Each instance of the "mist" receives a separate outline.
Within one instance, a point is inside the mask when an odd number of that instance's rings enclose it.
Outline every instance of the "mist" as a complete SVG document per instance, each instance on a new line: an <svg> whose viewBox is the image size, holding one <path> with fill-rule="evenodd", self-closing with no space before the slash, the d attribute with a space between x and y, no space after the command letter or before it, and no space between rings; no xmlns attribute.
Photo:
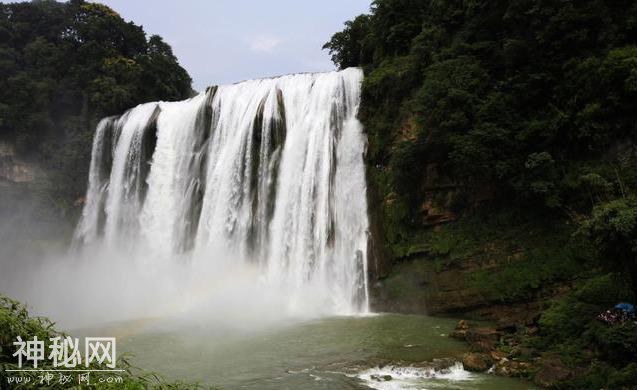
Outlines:
<svg viewBox="0 0 637 390"><path fill-rule="evenodd" d="M160 320L190 325L233 326L246 329L263 327L283 322L313 318L320 315L321 298L311 286L307 286L306 292L290 302L291 286L274 285L265 280L258 266L247 261L239 261L226 255L220 255L215 258L167 257L148 257L140 250L134 253L105 249L101 244L84 248L79 252L58 250L43 257L25 254L20 258L8 263L3 259L0 281L2 292L28 304L34 314L48 316L66 330L133 320Z"/></svg>

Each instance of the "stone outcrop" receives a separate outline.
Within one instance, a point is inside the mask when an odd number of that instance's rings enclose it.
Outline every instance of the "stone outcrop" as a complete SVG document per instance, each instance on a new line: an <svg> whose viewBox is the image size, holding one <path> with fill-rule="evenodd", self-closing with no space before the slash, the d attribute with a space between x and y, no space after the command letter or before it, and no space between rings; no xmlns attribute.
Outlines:
<svg viewBox="0 0 637 390"><path fill-rule="evenodd" d="M534 364L530 362L521 361L517 360L511 360L508 358L504 357L496 361L491 372L497 375L511 377L527 377L533 373L534 369Z"/></svg>
<svg viewBox="0 0 637 390"><path fill-rule="evenodd" d="M13 145L4 141L0 141L0 183L1 181L16 183L32 183L43 176L42 171L37 164L27 162L18 156Z"/></svg>
<svg viewBox="0 0 637 390"><path fill-rule="evenodd" d="M449 336L469 343L470 352L463 354L462 361L464 368L469 371L482 372L488 371L496 375L532 379L536 385L545 388L550 388L560 383L573 378L576 374L562 362L559 357L544 354L523 345L519 345L519 338L515 337L515 331L519 336L521 329L514 330L510 327L506 327L504 332L494 327L477 327L462 319ZM528 329L533 329L536 325L522 326Z"/></svg>

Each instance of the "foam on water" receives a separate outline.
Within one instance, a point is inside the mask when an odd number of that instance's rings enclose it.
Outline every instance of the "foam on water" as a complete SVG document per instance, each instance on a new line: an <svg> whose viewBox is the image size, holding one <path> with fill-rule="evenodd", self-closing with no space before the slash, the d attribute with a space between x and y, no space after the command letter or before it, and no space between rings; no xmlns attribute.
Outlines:
<svg viewBox="0 0 637 390"><path fill-rule="evenodd" d="M390 365L381 367L376 367L365 370L355 375L358 378L364 382L366 386L374 389L385 390L420 389L432 389L444 387L450 382L465 382L475 380L475 376L464 369L461 363L457 363L448 368L436 370L436 369L429 367L397 366Z"/></svg>

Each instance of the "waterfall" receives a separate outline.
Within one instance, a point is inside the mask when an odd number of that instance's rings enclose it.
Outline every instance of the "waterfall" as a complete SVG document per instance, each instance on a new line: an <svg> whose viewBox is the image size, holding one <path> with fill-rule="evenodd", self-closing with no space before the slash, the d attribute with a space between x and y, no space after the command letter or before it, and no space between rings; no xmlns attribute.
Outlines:
<svg viewBox="0 0 637 390"><path fill-rule="evenodd" d="M308 291L319 296L322 308L334 313L364 312L368 309L367 258L368 223L363 155L366 143L362 127L356 117L360 101L362 70L351 68L338 72L291 75L213 87L186 101L148 103L137 106L121 116L102 119L95 132L85 206L74 237L74 244L144 250L146 267L152 267L152 258L170 258L174 261L206 262L220 268L233 261L257 266L263 288L274 285L285 286L291 302L299 304Z"/></svg>

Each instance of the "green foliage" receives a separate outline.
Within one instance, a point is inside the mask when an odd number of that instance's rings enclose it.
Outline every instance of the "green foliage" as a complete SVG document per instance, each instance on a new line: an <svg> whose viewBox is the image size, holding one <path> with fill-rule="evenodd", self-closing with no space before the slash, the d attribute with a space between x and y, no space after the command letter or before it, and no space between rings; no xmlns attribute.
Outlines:
<svg viewBox="0 0 637 390"><path fill-rule="evenodd" d="M191 95L191 79L177 61L169 45L156 35L147 38L141 26L125 21L114 11L105 5L76 0L64 3L50 0L0 4L0 124L0 138L13 140L23 154L33 154L53 169L56 197L71 202L84 192L91 144L91 136L94 126L101 117L118 113L145 101L182 99Z"/></svg>
<svg viewBox="0 0 637 390"><path fill-rule="evenodd" d="M598 305L581 301L570 295L565 298L552 303L551 307L547 310L543 312L540 321L540 327L542 334L542 342L548 344L566 344L574 338L574 335L579 335L584 325L589 323L601 312L602 307Z"/></svg>
<svg viewBox="0 0 637 390"><path fill-rule="evenodd" d="M26 308L18 302L0 295L0 329L2 329L0 336L0 356L4 361L10 357L9 351L13 350L13 343L18 335L24 335L37 336L40 340L47 339L54 336L55 332L53 328L54 324L46 318L36 317L30 317Z"/></svg>
<svg viewBox="0 0 637 390"><path fill-rule="evenodd" d="M485 291L491 299L495 299L504 302L513 302L533 298L534 294L545 286L558 281L569 281L581 272L581 263L570 247L560 247L556 246L547 248L531 248L528 253L524 255L522 259L511 261L502 265L500 269L493 271L480 271L473 276L475 285L480 287L481 291Z"/></svg>
<svg viewBox="0 0 637 390"><path fill-rule="evenodd" d="M554 301L548 309L543 312L539 322L540 332L539 337L528 340L533 346L561 355L562 360L574 367L584 367L576 377L556 387L562 389L601 388L621 388L635 384L637 377L637 368L633 362L637 359L637 324L631 322L610 326L596 319L598 314L620 301L632 301L635 297L630 289L618 275L614 274L600 275L580 283L575 290Z"/></svg>
<svg viewBox="0 0 637 390"><path fill-rule="evenodd" d="M517 228L510 225L510 220L514 218L510 214L494 211L463 217L458 223L442 226L436 231L428 231L424 233L423 240L427 243L428 253L437 257L442 257L452 262L471 257L477 258L484 254L488 256L493 255L493 252L505 250L512 245L518 246L510 241L516 239L523 240L526 226ZM505 244L507 248L501 248ZM486 249L490 246L490 251Z"/></svg>
<svg viewBox="0 0 637 390"><path fill-rule="evenodd" d="M522 213L514 213L507 211L490 210L470 216L466 216L456 223L440 227L435 231L427 231L418 239L425 243L427 256L437 259L445 266L457 264L470 260L490 266L472 273L467 283L469 287L477 292L489 301L507 303L533 299L546 287L558 282L568 282L578 278L587 269L582 267L587 261L587 249L570 236L572 229L569 225L557 223L553 224L546 218L530 217Z"/></svg>
<svg viewBox="0 0 637 390"><path fill-rule="evenodd" d="M600 253L602 265L608 269L625 273L630 280L633 291L637 296L637 198L633 196L602 203L594 208L591 216L584 221L577 233L590 240Z"/></svg>
<svg viewBox="0 0 637 390"><path fill-rule="evenodd" d="M18 369L17 357L12 356L16 349L13 344L19 335L24 341L31 340L35 337L45 342L45 350L49 350L50 338L66 335L55 330L52 322L46 318L30 316L25 306L16 301L4 296L0 295L0 381L3 389L7 382L7 369ZM105 389L181 389L206 388L195 384L176 382L168 382L158 375L151 372L145 372L132 366L125 357L120 357L117 362L117 368L126 370L116 374L123 379L121 383L110 383L106 382L99 383L100 379L106 379L110 374L96 371L91 373L91 381L96 384L90 387ZM30 384L14 386L9 388L31 388L41 380L37 377L42 373L32 372L21 372L19 375L32 377ZM62 385L53 381L45 388L56 389L83 388L80 386ZM55 369L50 361L46 359L38 363L38 368L45 369ZM93 363L89 369L105 369L106 367Z"/></svg>
<svg viewBox="0 0 637 390"><path fill-rule="evenodd" d="M620 351L614 347L607 347L622 334L626 333L626 329L633 329L628 322L625 327L608 327L595 319L598 314L619 302L626 301L632 301L635 297L630 289L617 274L604 274L581 282L575 290L564 297L553 302L549 308L541 314L540 325L542 342L552 345L567 344L577 341L581 347L589 346L592 341L598 348L600 352L612 354L614 352L619 353ZM628 349L633 349L637 347L637 343L632 346L628 345L637 341L633 336L622 339L626 340ZM582 334L583 329L587 332Z"/></svg>
<svg viewBox="0 0 637 390"><path fill-rule="evenodd" d="M375 0L369 15L358 17L326 44L338 66L362 66L368 74L363 86L361 114L370 142L369 162L385 166L394 174L391 191L404 200L412 215L422 197L422 182L426 180L425 165L436 162L455 182L462 183L469 196L485 187L494 188L498 202L563 211L567 214L586 213L591 206L589 189L578 177L596 174L604 181L604 196L610 198L629 192L637 185L634 175L608 169L619 164L619 150L634 165L634 136L637 124L637 111L633 108L637 90L636 29L637 5L630 2L521 0L510 2L499 1L429 2L402 0ZM405 121L413 121L417 127L409 139L400 136Z"/></svg>
<svg viewBox="0 0 637 390"><path fill-rule="evenodd" d="M409 275L400 275L406 268L411 275L421 268L433 272L478 268L459 278L457 283L486 302L499 304L528 301L547 295L557 284L568 285L589 276L592 263L589 245L572 236L573 227L569 224L553 222L549 217L540 218L523 213L492 209L464 216L454 223L440 226L433 230L402 229L399 243L390 246L395 257L400 259L395 272L385 281L387 287L397 290L404 288L398 281L402 278L411 279ZM413 288L401 295L395 293L396 298L416 294ZM416 289L424 287L415 285Z"/></svg>
<svg viewBox="0 0 637 390"><path fill-rule="evenodd" d="M633 293L621 278L616 274L608 273L610 274L602 274L587 280L580 285L573 293L574 297L579 301L584 303L596 305L605 308L613 306L619 302L626 301L632 301L636 298Z"/></svg>
<svg viewBox="0 0 637 390"><path fill-rule="evenodd" d="M367 59L368 54L365 41L366 37L369 33L369 15L360 15L353 20L346 22L344 31L334 34L331 40L323 46L323 49L328 49L332 60L338 67L342 69L356 65Z"/></svg>
<svg viewBox="0 0 637 390"><path fill-rule="evenodd" d="M601 362L594 362L583 374L563 383L558 384L553 388L563 390L600 389L606 388L609 389L632 389L637 381L637 364L633 363L626 366L618 370L614 367L608 364Z"/></svg>
<svg viewBox="0 0 637 390"><path fill-rule="evenodd" d="M398 105L395 103L409 97L420 80L419 64L416 57L410 56L388 59L367 75L363 82L363 103L360 114L366 124L366 131L369 135L370 160L379 164L387 163L388 152L392 146L394 134L387 129L392 127L399 118L406 115L401 110L407 111L410 107Z"/></svg>

